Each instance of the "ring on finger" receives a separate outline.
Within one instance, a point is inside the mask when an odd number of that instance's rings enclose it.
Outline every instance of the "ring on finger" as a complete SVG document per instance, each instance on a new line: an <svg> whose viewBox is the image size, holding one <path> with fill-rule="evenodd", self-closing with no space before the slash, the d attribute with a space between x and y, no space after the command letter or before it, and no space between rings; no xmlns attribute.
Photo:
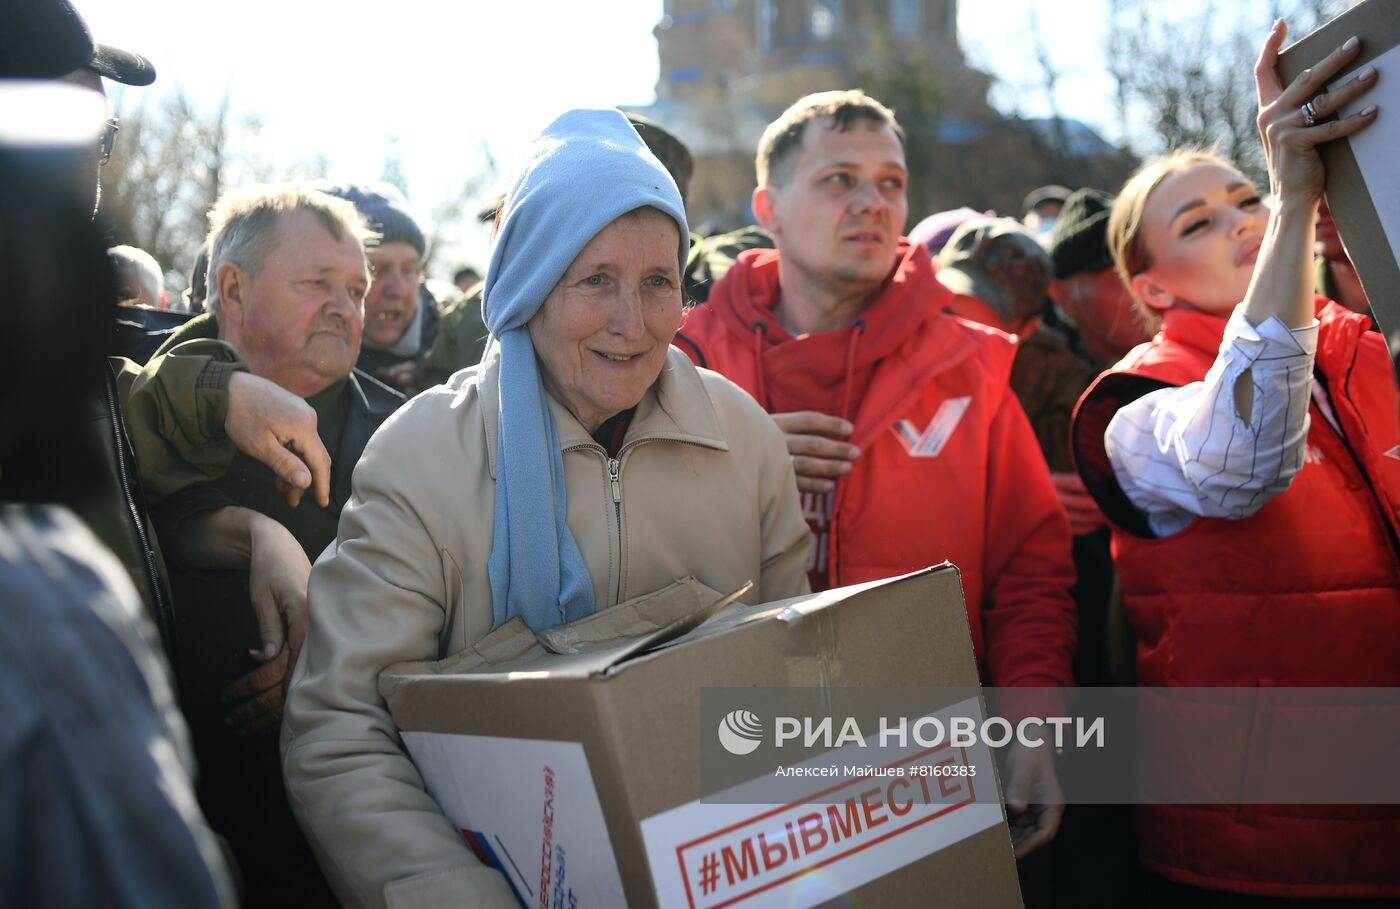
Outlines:
<svg viewBox="0 0 1400 909"><path fill-rule="evenodd" d="M1304 126L1310 128L1316 125L1320 116L1314 105L1313 100L1309 100L1303 104L1300 110L1303 118Z"/></svg>

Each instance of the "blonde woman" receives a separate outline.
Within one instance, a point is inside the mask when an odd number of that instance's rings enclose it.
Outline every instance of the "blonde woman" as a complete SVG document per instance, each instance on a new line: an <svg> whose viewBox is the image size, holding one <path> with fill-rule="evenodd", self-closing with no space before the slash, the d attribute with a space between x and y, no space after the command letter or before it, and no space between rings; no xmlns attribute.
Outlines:
<svg viewBox="0 0 1400 909"><path fill-rule="evenodd" d="M1120 192L1110 218L1109 241L1120 275L1139 303L1162 317L1161 331L1098 380L1081 401L1072 438L1079 472L1114 525L1116 558L1127 610L1137 634L1137 680L1146 686L1392 686L1400 684L1400 461L1387 456L1400 441L1394 376L1384 343L1365 318L1312 295L1314 217L1324 184L1317 145L1355 133L1375 121L1376 108L1321 122L1366 92L1377 78L1369 66L1318 95L1360 52L1354 38L1286 87L1275 69L1285 30L1279 23L1268 38L1255 70L1273 207L1235 166L1206 152L1179 152L1145 165ZM1400 812L1368 807L1300 806L1146 805L1139 808L1140 853L1155 895L1177 903L1202 896L1195 888L1276 897L1400 896Z"/></svg>

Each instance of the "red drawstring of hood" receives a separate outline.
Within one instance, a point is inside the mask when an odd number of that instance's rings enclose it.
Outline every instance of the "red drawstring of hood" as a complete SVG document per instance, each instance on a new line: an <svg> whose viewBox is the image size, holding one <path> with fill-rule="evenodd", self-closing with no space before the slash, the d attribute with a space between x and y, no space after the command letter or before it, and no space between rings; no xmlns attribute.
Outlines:
<svg viewBox="0 0 1400 909"><path fill-rule="evenodd" d="M853 377L859 341L865 332L867 327L862 319L857 319L852 324L847 350L843 387L843 396L840 414L843 419L850 422L852 418L852 410ZM757 399L768 412L772 413L772 406L768 394L764 361L767 326L765 320L757 319L750 326L753 333Z"/></svg>
<svg viewBox="0 0 1400 909"><path fill-rule="evenodd" d="M846 359L843 395L843 401L841 414L842 418L848 422L853 422L851 411L853 385L852 380L858 341L867 328L863 320L857 318L852 324Z"/></svg>
<svg viewBox="0 0 1400 909"><path fill-rule="evenodd" d="M766 371L764 365L764 351L766 336L766 322L760 319L754 321L750 327L754 334L754 351L756 370L756 381L757 399L766 411L772 412L771 403L768 398L766 383Z"/></svg>

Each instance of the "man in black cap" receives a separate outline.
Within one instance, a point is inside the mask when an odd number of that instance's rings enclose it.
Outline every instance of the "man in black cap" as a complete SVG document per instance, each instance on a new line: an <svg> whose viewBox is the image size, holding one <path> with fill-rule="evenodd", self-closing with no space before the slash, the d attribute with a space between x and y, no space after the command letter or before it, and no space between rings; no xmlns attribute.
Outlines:
<svg viewBox="0 0 1400 909"><path fill-rule="evenodd" d="M9 134L29 131L28 141L0 146L0 266L7 277L7 331L0 347L0 462L0 584L5 632L0 645L0 836L10 860L0 863L0 906L232 907L234 892L216 842L192 802L186 729L174 708L167 671L154 645L155 635L131 583L110 552L64 506L43 504L78 486L90 499L103 484L84 412L105 372L101 353L116 306L116 282L91 220L101 108L87 92L61 86L0 86L1 117ZM137 82L154 71L133 55L94 45L77 13L62 0L23 0L7 10L0 34L0 79L58 79L91 84L105 71ZM29 123L33 107L44 106L49 123Z"/></svg>
<svg viewBox="0 0 1400 909"><path fill-rule="evenodd" d="M173 640L172 609L161 555L151 531L133 447L154 462L177 451L168 435L223 451L221 464L184 464L179 469L186 478L226 467L235 447L268 465L288 486L289 501L314 485L322 502L329 496L329 466L308 405L273 384L208 357L165 357L180 375L173 379L156 369L138 380L130 400L146 418L135 427L146 431L128 436L115 368L124 368L123 382L135 375L129 363L104 364L102 356L116 311L116 285L104 256L101 261L105 281L85 284L89 294L68 293L74 274L85 274L81 246L65 247L50 269L51 278L33 287L50 298L24 292L25 263L40 261L33 249L55 259L52 248L23 244L39 234L50 203L42 200L0 206L0 212L25 212L33 225L22 234L17 224L0 249L12 254L9 351L3 362L6 389L25 388L24 402L57 399L67 389L69 405L87 401L77 415L71 406L36 408L54 414L43 427L14 435L0 449L0 500L65 503L77 512L106 547L77 539L66 526L56 536L107 562L116 554L167 645ZM105 107L102 78L112 77L131 85L150 83L155 71L143 57L92 43L81 20L66 0L24 0L0 28L0 78L48 79L50 85L29 91L46 92L52 118L72 106L92 128L78 147L48 156L32 176L1 166L0 173L15 187L44 186L52 197L90 216L98 190L98 171L111 151L116 125L109 120L98 137ZM183 886L178 848L167 834L156 843L150 867L165 863L174 887L159 887L143 879L134 860L143 846L138 833L159 808L131 809L144 798L142 769L129 770L129 798L121 804L98 802L71 818L81 833L65 837L72 844L109 839L131 855L108 868L120 881L94 872L61 886L43 882L44 866L26 867L17 884L0 886L0 905L213 905ZM122 640L146 681L145 698L154 698L176 745L159 750L146 725L131 722L141 705L109 702L103 723L92 723L93 707L86 706L89 740L74 751L111 769L119 781L126 769L120 739L106 749L91 744L112 728L138 737L141 754L159 758L155 785L182 809L194 810L192 800L181 801L178 774L185 736L160 659L141 617L98 607L124 597L90 590L91 608ZM130 686L97 656L110 650L100 636L77 628L82 618L55 596L49 617L53 632L24 650L43 656L69 624L87 640L69 651L67 659L2 660L8 666L43 666L64 671L62 691L80 695L88 658L107 673L107 698L120 702ZM24 721L34 715L55 730L73 731L41 710L22 713L14 725L23 734L0 743L32 747L25 737L43 727ZM37 780L20 772L0 775L31 798L44 798ZM45 830L65 840L53 806L46 806ZM220 860L209 893L229 891ZM91 799L90 787L69 785L62 787L73 799ZM80 214L77 234L97 236L97 228ZM10 129L25 127L23 112L4 121ZM182 393L193 406L182 409L170 397ZM2 413L10 417L20 410L7 400ZM27 681L41 692L45 683L36 675ZM28 629L31 624L16 616L15 626ZM37 351L43 366L28 365ZM56 711L59 699L49 698L47 708ZM38 900L27 887L48 895ZM118 832L103 838L106 825Z"/></svg>
<svg viewBox="0 0 1400 909"><path fill-rule="evenodd" d="M1050 238L1049 250L1054 266L1054 277L1049 290L1052 300L1078 331L1078 341L1084 353L1102 369L1113 364L1150 336L1144 316L1133 303L1131 296L1114 269L1106 238L1113 197L1098 190L1085 187L1071 194L1060 213Z"/></svg>

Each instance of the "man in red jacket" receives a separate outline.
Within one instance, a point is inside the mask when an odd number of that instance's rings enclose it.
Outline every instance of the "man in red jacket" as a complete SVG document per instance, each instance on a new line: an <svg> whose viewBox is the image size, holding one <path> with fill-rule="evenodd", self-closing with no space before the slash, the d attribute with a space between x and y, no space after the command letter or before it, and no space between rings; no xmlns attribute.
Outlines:
<svg viewBox="0 0 1400 909"><path fill-rule="evenodd" d="M1075 633L1069 530L1027 419L1007 385L1015 343L1001 332L963 321L943 312L952 295L937 282L928 252L900 237L908 214L902 131L887 108L857 90L807 95L768 127L759 145L753 206L757 219L775 238L777 249L745 252L712 291L707 304L690 311L675 342L700 365L719 371L754 395L786 433L815 544L809 569L814 590L888 577L950 559L961 571L975 650L988 685L1053 688L1070 685ZM1020 856L1052 839L1063 809L1049 749L1012 746L1006 759L1007 795Z"/></svg>

